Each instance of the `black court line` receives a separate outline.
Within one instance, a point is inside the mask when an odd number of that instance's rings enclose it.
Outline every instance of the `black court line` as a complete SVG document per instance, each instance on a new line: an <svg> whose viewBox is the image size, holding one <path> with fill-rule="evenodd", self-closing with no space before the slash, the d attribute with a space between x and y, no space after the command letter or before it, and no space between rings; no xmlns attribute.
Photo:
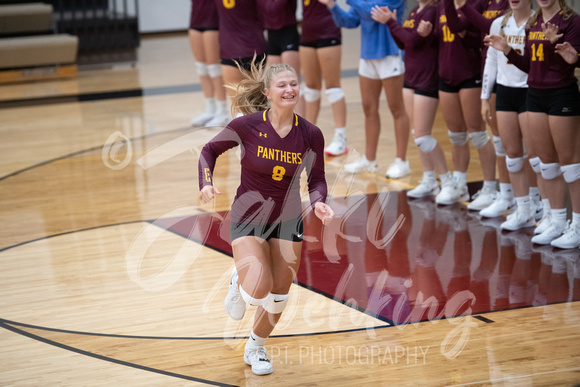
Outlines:
<svg viewBox="0 0 580 387"><path fill-rule="evenodd" d="M21 99L6 100L0 101L0 109L7 108L36 106L67 103L92 102L105 100L155 96L177 94L197 92L203 91L200 83L192 84L144 88L125 90L67 95ZM358 76L358 69L341 70L341 78L350 78Z"/></svg>
<svg viewBox="0 0 580 387"><path fill-rule="evenodd" d="M19 170L13 172L7 175L0 177L0 182L7 179L18 175L31 170L51 164L55 162L78 156L82 154L102 149L104 145L97 146L81 150L68 154L51 159L47 160L41 162ZM193 131L206 128L200 128L184 127L186 128L181 128L165 131L148 134L128 139L131 141L135 141L144 140L144 139L163 135L177 133L185 131Z"/></svg>
<svg viewBox="0 0 580 387"><path fill-rule="evenodd" d="M4 320L0 320L0 327L4 328L13 332L33 339L53 346L73 352L90 357L125 366L176 378L187 380L194 381L211 385L222 386L234 386L234 385L222 383L171 372L141 365L97 354L83 350L67 345L33 334L17 328L8 323Z"/></svg>
<svg viewBox="0 0 580 387"><path fill-rule="evenodd" d="M493 323L496 322L492 320L480 315L474 315L473 317L483 322L488 323Z"/></svg>

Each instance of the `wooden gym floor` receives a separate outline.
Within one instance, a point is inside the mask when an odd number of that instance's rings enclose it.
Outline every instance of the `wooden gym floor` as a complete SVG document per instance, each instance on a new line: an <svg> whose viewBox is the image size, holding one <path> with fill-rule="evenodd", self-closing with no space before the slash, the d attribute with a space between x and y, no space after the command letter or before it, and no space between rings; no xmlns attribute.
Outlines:
<svg viewBox="0 0 580 387"><path fill-rule="evenodd" d="M238 186L240 157L233 151L219 159L215 182L224 193L216 203L201 206L197 199L197 157L202 145L216 133L216 129L192 129L188 121L203 110L202 96L185 33L144 37L138 63L81 69L76 79L5 85L0 86L0 259L3 265L0 274L0 386L88 386L275 385L408 386L479 385L572 386L580 381L580 251L541 250L529 245L530 230L506 234L497 232L498 220L484 222L461 205L438 209L431 200L408 201L405 190L416 185L422 174L416 147L408 145L413 175L394 182L383 177L394 156L392 123L384 99L378 174L346 175L340 168L364 149L363 118L356 72L358 61L358 31L344 31L343 80L348 106L349 154L326 162L328 186L338 219L324 229L307 217L302 265L284 317L267 344L276 371L271 376L255 377L242 360L244 339L251 325L252 309L239 324L228 319L222 306L233 261L227 239L227 210ZM324 99L319 124L329 142L333 132L329 104ZM482 178L474 150L469 171L470 189L475 192ZM438 114L434 135L449 150L445 125Z"/></svg>

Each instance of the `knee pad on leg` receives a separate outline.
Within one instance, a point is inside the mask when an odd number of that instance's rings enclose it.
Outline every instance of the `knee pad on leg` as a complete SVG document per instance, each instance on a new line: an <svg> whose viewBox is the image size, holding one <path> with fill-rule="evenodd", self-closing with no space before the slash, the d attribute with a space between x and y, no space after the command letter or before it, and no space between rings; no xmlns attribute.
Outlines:
<svg viewBox="0 0 580 387"><path fill-rule="evenodd" d="M489 134L484 130L485 131L481 131L473 132L469 133L469 137L472 144L478 149L486 145L490 139Z"/></svg>
<svg viewBox="0 0 580 387"><path fill-rule="evenodd" d="M325 91L328 101L332 104L333 104L339 101L344 98L345 94L341 88L332 88L325 90Z"/></svg>
<svg viewBox="0 0 580 387"><path fill-rule="evenodd" d="M576 164L565 165L561 166L561 170L565 181L569 184L574 182L580 179L580 163L576 163Z"/></svg>
<svg viewBox="0 0 580 387"><path fill-rule="evenodd" d="M221 65L219 64L209 64L211 65L207 65L207 71L208 75L212 78L218 77L222 75L221 69Z"/></svg>
<svg viewBox="0 0 580 387"><path fill-rule="evenodd" d="M523 157L519 157L511 158L507 156L506 157L506 167L508 171L512 173L516 173L520 171L523 167L524 163L524 159Z"/></svg>
<svg viewBox="0 0 580 387"><path fill-rule="evenodd" d="M547 180L551 180L556 178L562 174L561 168L559 163L548 163L546 164L542 162L540 164L542 177Z"/></svg>
<svg viewBox="0 0 580 387"><path fill-rule="evenodd" d="M286 306L289 298L289 294L277 294L269 293L265 300L262 304L262 307L268 312L272 314L277 314L282 313Z"/></svg>
<svg viewBox="0 0 580 387"><path fill-rule="evenodd" d="M433 151L437 145L437 141L434 137L430 135L426 135L415 139L415 143L423 153L429 153Z"/></svg>
<svg viewBox="0 0 580 387"><path fill-rule="evenodd" d="M468 141L466 132L456 132L448 131L449 138L452 145L459 145L457 146L465 145Z"/></svg>
<svg viewBox="0 0 580 387"><path fill-rule="evenodd" d="M206 63L202 62L195 62L196 71L199 77L200 76L208 75L208 71Z"/></svg>
<svg viewBox="0 0 580 387"><path fill-rule="evenodd" d="M305 101L308 102L313 102L318 101L321 97L321 91L318 89L313 89L306 86L302 86L304 87L302 88Z"/></svg>
<svg viewBox="0 0 580 387"><path fill-rule="evenodd" d="M263 298L259 299L255 298L251 296L243 289L241 285L239 285L239 290L242 297L247 304L253 306L257 306L262 305L266 301L269 296L269 295Z"/></svg>
<svg viewBox="0 0 580 387"><path fill-rule="evenodd" d="M540 158L536 156L537 157L530 158L529 160L530 166L531 164L532 170L536 173L541 173L541 168L540 166L541 162Z"/></svg>
<svg viewBox="0 0 580 387"><path fill-rule="evenodd" d="M501 139L499 136L494 135L493 138L492 138L496 156L501 157L506 157L506 152Z"/></svg>

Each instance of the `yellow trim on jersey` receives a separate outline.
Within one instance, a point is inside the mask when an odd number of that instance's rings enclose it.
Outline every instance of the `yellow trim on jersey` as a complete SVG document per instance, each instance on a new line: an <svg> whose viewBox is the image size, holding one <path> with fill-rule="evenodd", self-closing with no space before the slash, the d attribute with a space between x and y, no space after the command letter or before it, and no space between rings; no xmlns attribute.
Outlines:
<svg viewBox="0 0 580 387"><path fill-rule="evenodd" d="M270 109L268 109L263 112L263 120L264 122L267 121L267 111ZM297 128L298 124L298 117L295 113L295 125Z"/></svg>

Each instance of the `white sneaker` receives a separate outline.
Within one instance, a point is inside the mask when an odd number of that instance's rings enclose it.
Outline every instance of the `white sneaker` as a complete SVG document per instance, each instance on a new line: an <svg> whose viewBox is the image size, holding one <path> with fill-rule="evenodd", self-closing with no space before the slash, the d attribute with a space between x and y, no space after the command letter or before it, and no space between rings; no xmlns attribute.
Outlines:
<svg viewBox="0 0 580 387"><path fill-rule="evenodd" d="M552 217L551 216L551 211L544 211L543 215L534 231L534 234L537 235L542 233L550 226Z"/></svg>
<svg viewBox="0 0 580 387"><path fill-rule="evenodd" d="M365 156L362 157L355 161L344 166L344 170L348 173L371 172L371 173L375 172L378 168L378 164L376 160L372 161L367 160Z"/></svg>
<svg viewBox="0 0 580 387"><path fill-rule="evenodd" d="M424 197L437 195L440 191L440 189L436 179L425 179L420 181L419 185L412 189L407 192L407 197L416 198L420 198Z"/></svg>
<svg viewBox="0 0 580 387"><path fill-rule="evenodd" d="M544 207L540 197L538 196L532 196L531 207L531 211L533 212L533 216L536 221L538 221L542 219L544 210L543 212Z"/></svg>
<svg viewBox="0 0 580 387"><path fill-rule="evenodd" d="M343 134L339 133L335 133L332 141L324 150L324 154L331 156L338 156L344 154L348 152L348 148L346 146L346 138Z"/></svg>
<svg viewBox="0 0 580 387"><path fill-rule="evenodd" d="M551 246L556 247L562 249L572 249L580 246L580 222L572 222L564 232L563 235L555 239L551 242Z"/></svg>
<svg viewBox="0 0 580 387"><path fill-rule="evenodd" d="M533 217L528 214L524 214L520 211L517 211L507 216L507 220L500 225L501 229L504 230L515 231L523 228L535 226L535 221Z"/></svg>
<svg viewBox="0 0 580 387"><path fill-rule="evenodd" d="M246 304L239 290L238 285L238 274L235 266L232 273L228 292L224 302L226 311L231 318L235 320L241 320L245 313L246 308Z"/></svg>
<svg viewBox="0 0 580 387"><path fill-rule="evenodd" d="M204 125L208 127L213 127L226 126L231 120L228 114L220 114L218 113L210 120Z"/></svg>
<svg viewBox="0 0 580 387"><path fill-rule="evenodd" d="M270 361L268 352L263 346L251 347L246 346L244 353L244 360L246 364L251 365L253 373L257 375L265 375L273 373L273 367Z"/></svg>
<svg viewBox="0 0 580 387"><path fill-rule="evenodd" d="M463 201L468 200L469 196L466 184L462 184L458 185L458 183L452 179L450 179L446 182L443 181L440 193L436 196L435 200L437 204L449 205Z"/></svg>
<svg viewBox="0 0 580 387"><path fill-rule="evenodd" d="M557 238L561 236L567 227L567 222L551 222L550 226L546 230L540 234L536 235L530 240L534 243L542 245L547 245Z"/></svg>
<svg viewBox="0 0 580 387"><path fill-rule="evenodd" d="M497 217L511 213L514 209L516 205L516 201L514 197L506 197L502 195L497 195L496 199L494 200L492 204L485 208L480 211L480 215L484 217Z"/></svg>
<svg viewBox="0 0 580 387"><path fill-rule="evenodd" d="M397 179L407 175L411 173L408 160L404 161L397 157L387 170L386 177L390 179Z"/></svg>
<svg viewBox="0 0 580 387"><path fill-rule="evenodd" d="M202 127L206 125L213 117L214 119L214 113L210 113L206 111L207 112L204 112L200 115L194 118L190 121L192 126L197 127Z"/></svg>
<svg viewBox="0 0 580 387"><path fill-rule="evenodd" d="M485 208L492 204L498 193L496 189L485 186L480 190L475 194L474 194L472 202L468 204L467 208L470 210L480 211Z"/></svg>

